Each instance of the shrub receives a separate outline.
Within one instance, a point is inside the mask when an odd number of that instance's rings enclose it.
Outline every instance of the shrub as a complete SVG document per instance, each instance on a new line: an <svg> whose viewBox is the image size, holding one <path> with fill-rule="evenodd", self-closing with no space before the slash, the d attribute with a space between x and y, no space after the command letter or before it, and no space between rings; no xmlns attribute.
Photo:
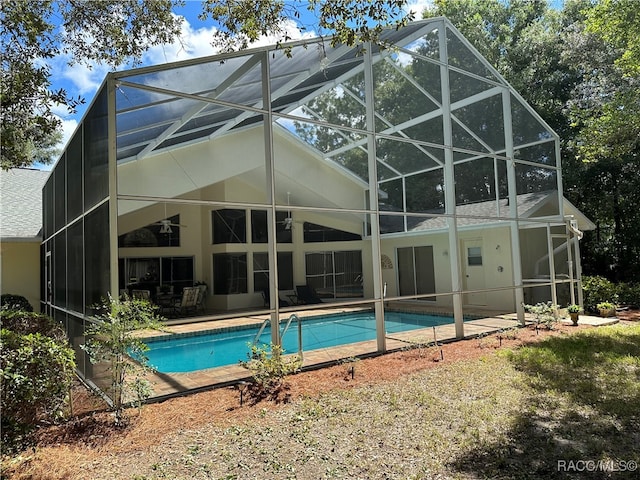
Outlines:
<svg viewBox="0 0 640 480"><path fill-rule="evenodd" d="M132 399L138 406L152 394L151 385L143 378L149 371L153 370L144 354L149 348L141 338L133 334L136 330L153 329L163 329L157 314L157 307L145 300L131 299L125 294L121 299L108 298L94 308L99 312L94 322L86 327L85 332L88 341L80 347L89 355L91 363L95 364L103 362L111 378L109 393L113 403L116 425L124 424L124 407L126 399ZM132 361L132 356L137 362Z"/></svg>
<svg viewBox="0 0 640 480"><path fill-rule="evenodd" d="M597 311L597 304L606 301L616 301L617 289L616 285L604 277L598 276L584 276L582 280L584 297L584 306L585 310L594 312Z"/></svg>
<svg viewBox="0 0 640 480"><path fill-rule="evenodd" d="M279 395L284 387L284 378L287 376L300 370L302 363L302 359L298 356L285 359L283 355L284 351L281 346L277 345L271 344L269 348L265 346L251 345L251 350L248 361L240 362L242 366L250 370L257 387L253 393L258 397L269 397L277 399Z"/></svg>
<svg viewBox="0 0 640 480"><path fill-rule="evenodd" d="M22 296L18 295L10 294L2 294L0 297L0 310L8 310L21 311L32 312L33 308L26 298Z"/></svg>
<svg viewBox="0 0 640 480"><path fill-rule="evenodd" d="M2 442L11 449L17 447L29 432L41 421L53 421L62 417L68 399L68 395L74 376L75 365L73 349L40 333L21 334L2 327L1 333L2 349L0 354L1 364L0 372L2 381L1 396Z"/></svg>
<svg viewBox="0 0 640 480"><path fill-rule="evenodd" d="M620 283L617 290L618 300L620 304L635 307L640 307L640 283Z"/></svg>
<svg viewBox="0 0 640 480"><path fill-rule="evenodd" d="M2 310L0 313L0 320L2 327L23 335L38 333L52 338L62 345L67 344L67 337L65 332L61 325L46 315L38 313L26 311Z"/></svg>
<svg viewBox="0 0 640 480"><path fill-rule="evenodd" d="M542 323L550 330L559 319L558 306L550 302L544 303L540 302L535 305L524 305L525 311L532 313L535 317L538 324Z"/></svg>

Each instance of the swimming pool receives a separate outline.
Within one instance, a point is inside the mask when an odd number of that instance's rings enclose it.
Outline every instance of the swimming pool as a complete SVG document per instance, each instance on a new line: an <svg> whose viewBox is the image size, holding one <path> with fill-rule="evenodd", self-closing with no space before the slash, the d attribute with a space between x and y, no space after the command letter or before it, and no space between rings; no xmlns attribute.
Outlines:
<svg viewBox="0 0 640 480"><path fill-rule="evenodd" d="M248 344L253 342L259 330L259 326L252 325L245 328L228 331L210 331L195 335L174 335L157 339L152 338L144 340L150 349L146 354L150 363L161 373L180 373L236 364L240 361L247 360ZM366 311L311 317L302 320L302 337L303 350L307 351L376 339L376 324L374 312ZM453 323L453 318L448 316L430 315L400 312L385 312L385 327L388 334ZM298 349L298 327L294 320L282 338L282 344L286 353L296 353ZM266 326L258 341L268 345L271 340L271 329ZM284 322L280 328L284 330Z"/></svg>

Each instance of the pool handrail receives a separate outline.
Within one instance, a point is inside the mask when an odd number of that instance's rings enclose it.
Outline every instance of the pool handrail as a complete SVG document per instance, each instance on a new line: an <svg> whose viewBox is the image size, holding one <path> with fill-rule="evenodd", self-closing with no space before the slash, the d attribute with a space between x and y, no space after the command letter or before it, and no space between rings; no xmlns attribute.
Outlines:
<svg viewBox="0 0 640 480"><path fill-rule="evenodd" d="M253 340L253 345L257 345L258 342L266 326L270 323L270 319L265 319Z"/></svg>
<svg viewBox="0 0 640 480"><path fill-rule="evenodd" d="M294 313L290 315L290 316L285 326L280 335L280 339L282 339L287 331L292 321L296 319L298 323L298 354L301 360L303 359L302 334L302 325L300 317ZM266 327L272 321L269 319L265 319L253 340L253 345L257 345L258 342L263 332Z"/></svg>

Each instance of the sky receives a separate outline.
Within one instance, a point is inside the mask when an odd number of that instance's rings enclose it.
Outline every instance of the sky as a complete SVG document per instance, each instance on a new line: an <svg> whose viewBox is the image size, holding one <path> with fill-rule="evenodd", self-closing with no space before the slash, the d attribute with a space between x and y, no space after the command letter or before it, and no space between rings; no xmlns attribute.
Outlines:
<svg viewBox="0 0 640 480"><path fill-rule="evenodd" d="M68 65L68 58L60 56L50 60L52 89L64 88L72 99L81 95L85 100L85 104L78 107L75 113L69 113L65 107L54 108L54 112L62 121L63 138L60 144L61 151L73 134L97 91L110 69L102 65ZM217 53L211 44L211 40L216 29L214 22L210 20L204 22L197 18L202 8L201 0L187 0L184 6L173 12L183 18L183 24L181 41L173 44L154 47L146 52L140 66L157 65L211 55ZM316 36L317 32L301 30L292 22L287 28L290 37L294 40ZM420 19L422 12L431 0L409 0L407 8L414 12L414 19ZM257 46L274 44L278 39L274 37L261 39L251 46ZM301 22L308 25L313 23L311 12L301 11ZM49 170L54 166L50 165L38 165L37 168Z"/></svg>

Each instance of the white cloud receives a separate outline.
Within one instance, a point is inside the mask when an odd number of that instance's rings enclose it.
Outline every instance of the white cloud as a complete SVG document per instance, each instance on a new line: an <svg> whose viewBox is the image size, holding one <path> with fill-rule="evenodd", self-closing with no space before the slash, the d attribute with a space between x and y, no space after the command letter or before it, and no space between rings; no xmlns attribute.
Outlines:
<svg viewBox="0 0 640 480"><path fill-rule="evenodd" d="M409 0L404 7L405 11L414 13L414 20L421 20L423 11L428 7L433 7L433 0Z"/></svg>
<svg viewBox="0 0 640 480"><path fill-rule="evenodd" d="M219 50L211 44L218 30L213 26L194 29L187 20L183 18L182 33L181 38L173 43L153 47L144 54L144 63L150 65L156 65L188 59L208 56L218 54ZM315 33L309 32L303 33L293 21L286 21L282 24L283 34L274 34L263 36L249 46L249 48L269 45L273 45L284 38L285 33L292 40L315 37Z"/></svg>

